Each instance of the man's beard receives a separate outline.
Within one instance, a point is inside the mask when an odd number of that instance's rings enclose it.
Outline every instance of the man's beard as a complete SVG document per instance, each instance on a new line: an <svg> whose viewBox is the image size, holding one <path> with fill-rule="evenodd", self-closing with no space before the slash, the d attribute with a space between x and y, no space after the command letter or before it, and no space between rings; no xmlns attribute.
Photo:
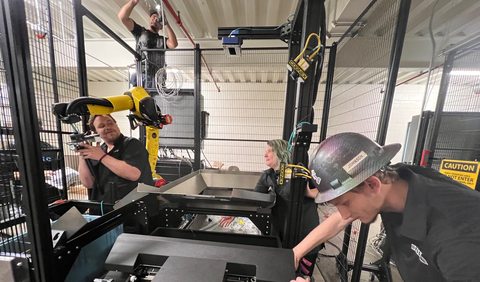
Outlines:
<svg viewBox="0 0 480 282"><path fill-rule="evenodd" d="M114 144L117 139L119 138L120 134L116 135L117 134L113 135L110 134L110 133L103 138L106 143L109 143Z"/></svg>
<svg viewBox="0 0 480 282"><path fill-rule="evenodd" d="M156 24L152 25L151 24L150 28L154 33L158 33L160 29L156 26Z"/></svg>

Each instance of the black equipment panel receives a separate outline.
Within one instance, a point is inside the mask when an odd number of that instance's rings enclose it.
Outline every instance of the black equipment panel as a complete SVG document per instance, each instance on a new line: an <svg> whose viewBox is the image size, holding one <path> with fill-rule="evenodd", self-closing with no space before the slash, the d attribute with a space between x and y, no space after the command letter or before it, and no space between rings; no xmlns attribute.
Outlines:
<svg viewBox="0 0 480 282"><path fill-rule="evenodd" d="M130 234L122 234L117 239L104 265L107 270L128 273L133 273L140 264L156 266L161 266L153 281L190 281L207 282L226 281L227 277L255 277L256 281L268 281L272 282L289 281L295 278L294 261L292 250L286 249L201 241ZM187 280L192 274L195 280Z"/></svg>

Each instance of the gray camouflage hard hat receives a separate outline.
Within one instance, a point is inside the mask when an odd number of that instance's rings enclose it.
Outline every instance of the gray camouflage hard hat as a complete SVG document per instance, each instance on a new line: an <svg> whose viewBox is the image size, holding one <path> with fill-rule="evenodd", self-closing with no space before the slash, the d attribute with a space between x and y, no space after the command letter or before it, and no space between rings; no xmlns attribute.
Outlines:
<svg viewBox="0 0 480 282"><path fill-rule="evenodd" d="M365 136L357 133L341 133L332 136L323 141L315 150L312 155L309 167L311 174L312 180L319 192L314 202L321 203L326 202L336 198L354 188L383 167L388 164L401 148L401 144L390 144L383 147Z"/></svg>

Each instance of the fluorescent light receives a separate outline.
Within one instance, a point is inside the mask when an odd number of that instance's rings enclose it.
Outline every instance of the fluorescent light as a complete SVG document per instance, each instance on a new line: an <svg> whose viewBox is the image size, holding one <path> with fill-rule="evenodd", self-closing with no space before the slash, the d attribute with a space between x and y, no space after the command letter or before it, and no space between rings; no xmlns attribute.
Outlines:
<svg viewBox="0 0 480 282"><path fill-rule="evenodd" d="M451 75L457 75L474 76L480 76L480 70L478 71L461 70L455 70L450 72Z"/></svg>
<svg viewBox="0 0 480 282"><path fill-rule="evenodd" d="M177 68L169 67L167 67L166 72L169 73L183 74L185 73L181 70Z"/></svg>

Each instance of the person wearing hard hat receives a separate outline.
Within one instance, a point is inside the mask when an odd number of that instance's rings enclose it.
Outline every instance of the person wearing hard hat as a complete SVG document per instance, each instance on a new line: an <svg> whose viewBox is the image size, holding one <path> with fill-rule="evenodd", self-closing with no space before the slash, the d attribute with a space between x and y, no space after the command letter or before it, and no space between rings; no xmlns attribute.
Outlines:
<svg viewBox="0 0 480 282"><path fill-rule="evenodd" d="M324 221L293 249L296 267L300 258L311 249L333 237L356 219L368 225L381 215L391 252L400 274L405 282L414 281L478 281L480 277L480 206L480 193L430 168L401 164L389 165L390 161L400 149L400 144L381 146L363 135L355 133L342 133L330 137L321 143L314 151L309 167L313 181L319 193L314 200L318 203L330 202L339 210ZM308 281L298 277L296 281Z"/></svg>

